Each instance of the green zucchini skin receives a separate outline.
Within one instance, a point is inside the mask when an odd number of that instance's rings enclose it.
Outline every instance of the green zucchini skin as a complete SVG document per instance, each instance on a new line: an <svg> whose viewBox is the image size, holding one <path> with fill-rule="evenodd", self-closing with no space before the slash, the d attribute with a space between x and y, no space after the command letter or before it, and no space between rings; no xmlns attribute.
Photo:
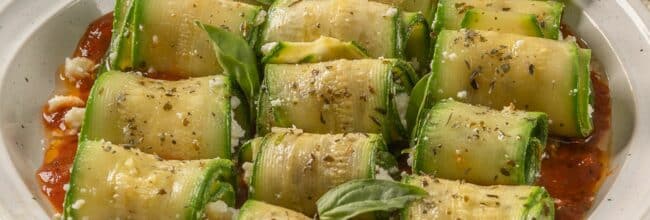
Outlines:
<svg viewBox="0 0 650 220"><path fill-rule="evenodd" d="M461 28L461 23L467 12L471 9L477 9L496 12L500 11L521 13L526 14L531 14L535 16L545 38L554 39L559 39L560 30L559 32L562 13L564 8L564 4L556 1L515 0L440 0L438 6L433 26L434 33L439 33L443 30L457 30Z"/></svg>
<svg viewBox="0 0 650 220"><path fill-rule="evenodd" d="M308 220L313 219L306 216L301 213L285 208L278 206L272 205L264 202L253 200L247 200L241 208L237 220L251 220L264 219L287 220Z"/></svg>
<svg viewBox="0 0 650 220"><path fill-rule="evenodd" d="M581 49L573 42L561 41L488 31L463 30L457 31L444 30L438 36L434 57L432 63L432 74L427 86L432 87L427 90L435 101L452 97L468 103L484 105L499 109L512 103L519 109L544 112L550 117L549 128L551 134L566 137L586 137L593 131L589 102L591 92L588 53L587 49Z"/></svg>
<svg viewBox="0 0 650 220"><path fill-rule="evenodd" d="M267 43L287 41L292 42L308 42L316 40L321 36L333 37L345 41L352 41L358 43L367 50L370 57L402 58L404 54L404 38L401 28L400 12L397 8L384 4L359 0L335 0L313 1L285 0L276 0L269 9L268 18L261 32L261 43L258 48Z"/></svg>
<svg viewBox="0 0 650 220"><path fill-rule="evenodd" d="M440 100L430 111L422 123L415 129L414 144L411 156L413 163L413 173L424 173L447 179L461 179L471 183L486 185L500 184L505 185L531 184L535 182L540 171L542 154L546 143L547 135L547 123L548 119L545 113L517 111L513 109L493 110L487 107L475 106L451 100Z"/></svg>
<svg viewBox="0 0 650 220"><path fill-rule="evenodd" d="M427 64L431 58L430 45L431 43L429 26L425 17L421 12L403 12L402 15L403 24L405 35L405 56L408 61L410 61L412 66L420 73L428 72Z"/></svg>
<svg viewBox="0 0 650 220"><path fill-rule="evenodd" d="M381 133L388 141L404 139L408 135L402 121L398 104L399 98L409 94L413 84L417 78L414 71L410 65L402 61L389 59L363 59L359 60L340 60L311 64L271 64L266 66L265 76L259 101L257 123L258 134L263 135L269 132L272 127L296 127L312 133L337 133L356 132Z"/></svg>
<svg viewBox="0 0 650 220"><path fill-rule="evenodd" d="M553 220L555 215L554 200L543 187L535 186L511 186L503 185L481 186L459 181L453 181L425 176L410 176L404 180L405 183L420 187L429 192L429 196L419 201L414 202L401 211L401 219L408 220L427 219L438 220L471 219L522 219Z"/></svg>
<svg viewBox="0 0 650 220"><path fill-rule="evenodd" d="M262 63L269 64L287 64L310 63L314 63L334 60L339 59L361 59L369 57L366 50L355 42L343 42L335 38L322 36L311 42L270 42L263 46L261 50L264 56L262 59Z"/></svg>
<svg viewBox="0 0 650 220"><path fill-rule="evenodd" d="M532 14L528 14L506 11L489 11L477 9L469 9L465 14L461 24L461 28L465 28L479 30L493 31L518 34L536 37L544 37L544 36L536 16Z"/></svg>
<svg viewBox="0 0 650 220"><path fill-rule="evenodd" d="M108 72L101 75L96 81L91 91L87 105L87 109L79 141L92 140L105 140L138 148L145 152L156 154L166 159L200 159L220 157L226 159L230 159L231 149L231 129L233 125L233 113L239 110L231 110L231 83L227 76L219 75L175 81L168 81L151 79L131 73L113 72Z"/></svg>
<svg viewBox="0 0 650 220"><path fill-rule="evenodd" d="M221 159L210 159L187 161L164 161L153 155L144 153L135 148L129 149L103 141L86 141L81 143L76 154L71 174L70 187L65 197L63 218L80 219L86 218L95 219L113 219L117 218L134 219L203 219L206 205L210 202L220 200L229 205L234 205L234 191L232 185L232 161Z"/></svg>
<svg viewBox="0 0 650 220"><path fill-rule="evenodd" d="M242 35L253 46L257 40L258 26L264 21L260 17L264 15L260 7L239 2L223 0L192 0L188 1L176 0L122 0L117 2L115 24L124 24L115 26L113 42L109 54L110 70L128 71L133 70L158 72L163 73L173 73L183 77L195 77L220 74L224 71L220 67L208 37L194 22L199 21L208 25L224 27L231 31Z"/></svg>
<svg viewBox="0 0 650 220"><path fill-rule="evenodd" d="M355 133L339 134L321 134L305 133L297 129L277 129L276 131L265 136L255 159L250 184L250 193L249 198L292 209L312 217L316 212L316 200L331 188L350 180L357 179L375 178L375 173L380 165L378 152L385 151L386 147L381 136L376 134Z"/></svg>

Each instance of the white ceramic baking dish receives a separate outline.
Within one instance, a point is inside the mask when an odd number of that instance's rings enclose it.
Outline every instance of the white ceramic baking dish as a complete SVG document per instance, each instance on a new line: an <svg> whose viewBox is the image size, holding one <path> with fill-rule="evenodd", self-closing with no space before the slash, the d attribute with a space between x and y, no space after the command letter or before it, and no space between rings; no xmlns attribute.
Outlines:
<svg viewBox="0 0 650 220"><path fill-rule="evenodd" d="M43 150L43 132L40 116L41 108L54 89L55 76L54 72L75 47L78 39L85 30L87 24L112 9L113 0L0 0L0 100L0 219L46 219L51 217L53 212L45 197L41 195L36 181L35 172L42 162ZM601 61L609 78L612 98L613 122L613 144L609 152L611 159L611 173L596 196L590 219L650 219L650 124L650 83L650 33L648 29L650 15L639 0L575 0L567 4L564 21L589 43L595 57Z"/></svg>

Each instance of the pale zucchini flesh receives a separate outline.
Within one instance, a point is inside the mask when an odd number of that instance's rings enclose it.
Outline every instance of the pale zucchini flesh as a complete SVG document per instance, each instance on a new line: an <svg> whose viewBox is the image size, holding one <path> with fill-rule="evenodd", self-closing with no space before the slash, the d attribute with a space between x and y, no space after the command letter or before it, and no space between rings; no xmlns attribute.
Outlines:
<svg viewBox="0 0 650 220"><path fill-rule="evenodd" d="M289 41L294 42L308 42L316 40L321 36L333 37L345 41L354 41L366 49L370 57L398 58L403 56L403 39L400 28L401 23L399 10L389 5L363 0L326 0L320 1L278 0L270 7L267 21L262 31L261 45L271 42Z"/></svg>
<svg viewBox="0 0 650 220"><path fill-rule="evenodd" d="M70 187L65 197L63 219L115 219L119 218L126 219L200 219L205 211L205 207L209 202L221 200L229 205L234 205L234 191L232 185L231 162L223 159L210 159L187 161L163 161L158 157L142 152L135 148L127 149L121 146L102 141L87 141L80 144L71 173Z"/></svg>
<svg viewBox="0 0 650 220"><path fill-rule="evenodd" d="M548 114L550 134L568 137L587 137L593 129L591 116L588 110L591 91L589 69L588 51L578 48L576 43L487 31L478 31L470 30L452 31L444 30L438 37L432 67L432 72L429 91L435 101L452 97L464 102L483 105L498 109L513 103L517 109L544 112Z"/></svg>
<svg viewBox="0 0 650 220"><path fill-rule="evenodd" d="M462 28L510 33L536 37L543 37L542 31L535 15L506 11L491 11L475 9L471 9L466 12L461 24Z"/></svg>
<svg viewBox="0 0 650 220"><path fill-rule="evenodd" d="M317 40L310 42L271 42L262 46L262 52L264 56L262 59L262 63L273 64L285 64L308 63L314 63L334 60L339 59L360 59L369 57L365 49L356 43L354 42L344 42L338 39L329 37L321 36Z"/></svg>
<svg viewBox="0 0 650 220"><path fill-rule="evenodd" d="M340 60L311 64L279 64L267 65L258 108L258 134L264 135L269 132L272 127L296 127L312 133L336 133L357 132L382 133L387 140L396 139L401 139L407 135L396 108L395 96L401 91L408 94L416 77L413 69L407 64L396 60L382 59L364 59L360 60Z"/></svg>
<svg viewBox="0 0 650 220"><path fill-rule="evenodd" d="M513 109L494 110L487 107L475 106L450 100L442 100L431 109L428 115L416 130L412 153L413 167L413 173L422 173L434 175L440 178L460 180L482 185L492 185L496 184L509 185L534 184L540 172L542 156L546 142L547 134L547 119L546 114L539 112L531 112L517 111Z"/></svg>
<svg viewBox="0 0 650 220"><path fill-rule="evenodd" d="M298 211L308 216L313 216L316 212L316 200L330 189L349 180L358 179L374 178L377 164L376 153L386 148L380 135L358 133L336 134L322 134L302 133L294 129L289 131L271 133L265 137L255 159L250 188L250 198Z"/></svg>
<svg viewBox="0 0 650 220"><path fill-rule="evenodd" d="M264 202L253 200L247 200L242 206L239 213L237 220L251 220L264 219L287 220L308 220L313 219L306 216L301 213L279 206L272 205Z"/></svg>
<svg viewBox="0 0 650 220"><path fill-rule="evenodd" d="M437 9L433 29L434 33L439 33L443 30L457 30L461 28L461 24L464 18L466 13L472 9L477 9L496 12L513 12L525 14L531 14L535 16L538 23L545 38L558 39L560 34L560 23L564 4L556 1L515 0L440 0ZM499 21L500 24L505 21Z"/></svg>
<svg viewBox="0 0 650 220"><path fill-rule="evenodd" d="M222 74L222 70L219 64L209 39L202 29L195 25L194 21L199 21L205 24L221 27L241 35L252 43L256 40L257 27L260 23L258 16L261 11L260 7L239 2L224 0L193 0L189 1L171 0L131 0L132 4L126 11L131 14L120 14L126 18L116 18L116 20L126 20L123 30L117 30L121 37L112 39L116 42L109 55L114 70L135 70L162 73L172 73L180 76L193 77ZM122 4L115 7L124 7ZM130 1L125 0L123 4Z"/></svg>
<svg viewBox="0 0 650 220"><path fill-rule="evenodd" d="M554 201L543 187L535 186L506 186L502 185L484 186L475 185L468 183L434 178L427 176L413 176L406 178L405 183L424 188L429 194L427 198L412 203L401 212L401 219L410 220L428 219L435 220L480 219L514 219L537 220L553 220L555 214Z"/></svg>
<svg viewBox="0 0 650 220"><path fill-rule="evenodd" d="M231 152L231 102L230 81L227 76L219 75L175 81L168 81L151 79L131 73L113 72L108 72L103 74L96 80L88 101L85 119L80 136L80 140L103 140L138 148L145 152L155 154L166 159L199 159L221 157L229 160Z"/></svg>

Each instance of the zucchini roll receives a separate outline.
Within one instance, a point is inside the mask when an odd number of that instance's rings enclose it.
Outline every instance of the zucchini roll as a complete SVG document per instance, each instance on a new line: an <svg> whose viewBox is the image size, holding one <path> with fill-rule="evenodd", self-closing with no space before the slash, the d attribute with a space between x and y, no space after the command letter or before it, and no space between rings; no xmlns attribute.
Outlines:
<svg viewBox="0 0 650 220"><path fill-rule="evenodd" d="M252 220L263 219L286 220L311 220L312 218L306 216L301 213L285 208L278 206L272 205L264 202L253 200L247 200L243 205L239 211L237 220Z"/></svg>
<svg viewBox="0 0 650 220"><path fill-rule="evenodd" d="M238 2L226 0L120 0L116 2L114 34L109 57L110 69L123 71L130 70L179 74L180 76L193 77L219 74L223 72L215 54L209 36L193 22L197 21L208 25L220 27L236 33L240 34L252 44L255 44L258 26L263 23L265 14L260 7Z"/></svg>
<svg viewBox="0 0 650 220"><path fill-rule="evenodd" d="M428 191L429 196L419 201L414 202L402 211L401 219L410 220L428 219L437 220L450 219L448 220L465 219L532 219L541 220L554 219L554 200L543 187L535 186L506 186L502 185L486 186L480 186L460 181L453 181L434 178L427 176L413 176L406 178L405 183L420 187Z"/></svg>
<svg viewBox="0 0 650 220"><path fill-rule="evenodd" d="M232 93L229 77L222 75L211 76L175 81L154 80L131 73L108 72L103 74L96 80L88 101L85 119L80 137L81 140L105 140L130 147L136 147L145 152L155 154L166 159L199 159L220 157L226 159L230 158L231 148L239 144L240 139L251 133L248 129L247 106L241 102L236 93Z"/></svg>
<svg viewBox="0 0 650 220"><path fill-rule="evenodd" d="M187 161L163 161L159 157L141 152L134 148L127 148L102 141L86 141L81 143L75 157L68 190L65 198L63 219L170 219L174 218L185 219L202 219L212 203L224 203L230 206L234 205L234 191L231 184L232 178L232 161L221 159L210 159Z"/></svg>
<svg viewBox="0 0 650 220"><path fill-rule="evenodd" d="M516 33L553 39L558 39L560 36L560 24L564 3L553 1L517 0L440 0L438 6L433 27L435 33L440 33L443 29L450 30L457 30L463 28L469 28L483 30L489 30L510 33Z"/></svg>
<svg viewBox="0 0 650 220"><path fill-rule="evenodd" d="M312 216L316 213L316 200L331 188L353 179L368 179L388 175L388 170L393 170L397 173L397 169L385 169L387 164L394 163L394 158L388 158L390 154L386 153L386 147L381 136L376 134L357 133L337 134L318 134L304 133L298 129L278 129L264 137L255 158L250 179L250 198L291 209Z"/></svg>
<svg viewBox="0 0 650 220"><path fill-rule="evenodd" d="M549 124L551 134L568 137L587 137L593 129L591 114L591 82L589 69L590 59L590 50L579 48L575 42L561 41L488 31L463 30L457 31L443 30L438 37L432 67L432 73L423 79L430 88L427 88L430 97L436 100L454 97L464 102L489 106L498 109L513 103L518 109L545 112L550 118Z"/></svg>
<svg viewBox="0 0 650 220"><path fill-rule="evenodd" d="M278 0L270 7L267 21L262 33L261 42L264 44L284 41L301 42L307 42L316 40L321 36L325 36L337 38L343 41L354 41L366 49L371 57L402 58L404 54L405 41L406 37L402 29L402 15L399 9L392 6L376 2L370 2L366 0L333 0L311 1L289 0ZM426 42L420 42L422 49L426 49Z"/></svg>
<svg viewBox="0 0 650 220"><path fill-rule="evenodd" d="M414 71L410 65L399 60L385 59L363 59L361 60L340 60L310 64L271 64L266 66L265 75L258 107L258 134L263 135L269 132L272 127L290 127L295 126L309 133L347 133L351 132L380 133L388 140L401 139L407 135L402 122L408 105L408 98L412 85L416 78Z"/></svg>
<svg viewBox="0 0 650 220"><path fill-rule="evenodd" d="M322 36L311 42L279 42L266 44L261 50L264 56L262 59L262 63L273 64L286 64L309 63L314 63L334 60L339 59L357 59L368 58L366 50L354 42L343 42L338 39L329 37Z"/></svg>
<svg viewBox="0 0 650 220"><path fill-rule="evenodd" d="M507 108L501 111L493 110L487 107L474 106L450 100L442 100L431 109L426 117L416 128L411 158L414 173L425 173L448 179L462 179L469 182L483 185L500 184L514 185L519 184L533 184L540 170L541 156L546 143L547 133L547 119L546 114L539 112L531 112L517 111Z"/></svg>

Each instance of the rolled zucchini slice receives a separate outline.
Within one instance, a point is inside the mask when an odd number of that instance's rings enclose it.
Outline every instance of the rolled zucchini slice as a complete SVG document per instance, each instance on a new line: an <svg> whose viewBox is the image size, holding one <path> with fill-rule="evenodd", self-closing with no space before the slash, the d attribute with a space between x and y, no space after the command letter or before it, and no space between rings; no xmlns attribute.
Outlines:
<svg viewBox="0 0 650 220"><path fill-rule="evenodd" d="M263 23L265 14L260 7L234 1L224 0L122 0L117 2L115 22L116 26L114 30L113 46L110 51L109 60L111 69L124 71L135 70L160 73L172 73L184 77L195 77L219 74L223 72L220 66L207 34L199 27L194 24L195 20L211 26L217 26L242 35L250 44L255 44L259 25Z"/></svg>
<svg viewBox="0 0 650 220"><path fill-rule="evenodd" d="M163 161L159 157L144 153L134 148L127 148L102 141L86 141L81 143L75 157L74 164L71 172L70 187L66 194L64 205L64 219L118 219L170 219L174 218L187 219L202 219L206 211L206 207L212 202L220 201L229 205L234 205L234 191L231 184L232 178L232 161L221 159L210 159L187 161Z"/></svg>
<svg viewBox="0 0 650 220"><path fill-rule="evenodd" d="M475 185L461 181L453 181L434 178L427 176L412 176L405 179L405 183L424 188L430 195L419 201L415 201L402 211L401 219L411 220L424 219L524 219L550 220L554 219L554 200L543 187L535 186L508 186L504 185L484 186Z"/></svg>
<svg viewBox="0 0 650 220"><path fill-rule="evenodd" d="M283 130L279 129L265 136L254 162L250 184L250 198L291 209L302 213L308 216L313 216L316 212L316 200L331 188L350 180L375 178L376 172L380 172L384 163L378 162L382 157L379 152L384 152L386 147L381 136L376 134L357 133L337 134L323 134L303 133L299 129Z"/></svg>
<svg viewBox="0 0 650 220"><path fill-rule="evenodd" d="M400 29L401 22L399 10L392 6L365 0L332 0L312 1L290 0L277 0L269 9L268 19L262 32L261 45L271 42L280 42L284 41L297 42L308 42L316 40L322 36L332 37L345 41L351 41L359 43L368 53L372 57L399 58L403 56L403 35Z"/></svg>
<svg viewBox="0 0 650 220"><path fill-rule="evenodd" d="M402 61L390 59L363 59L359 60L340 60L310 64L272 64L266 66L265 76L259 101L257 127L259 134L263 135L269 132L272 127L296 127L310 133L347 133L351 132L380 133L388 140L399 140L407 136L404 126L405 113L408 102L408 95L416 78L413 68Z"/></svg>
<svg viewBox="0 0 650 220"><path fill-rule="evenodd" d="M312 218L306 216L299 212L293 211L293 210L269 204L264 202L253 200L247 200L243 205L239 211L238 220L251 220L264 219L287 220L311 220Z"/></svg>
<svg viewBox="0 0 650 220"><path fill-rule="evenodd" d="M433 29L434 33L439 33L443 30L457 30L461 28L463 20L468 12L475 10L487 11L495 13L500 12L511 12L534 15L545 38L558 39L560 32L559 31L562 13L564 8L564 4L556 1L515 0L440 0L438 4ZM516 26L520 21L516 19L500 19L505 15L500 13L498 21L495 21L495 25L504 26Z"/></svg>
<svg viewBox="0 0 650 220"><path fill-rule="evenodd" d="M471 9L466 12L461 24L462 28L510 33L536 37L544 37L536 16L532 14L528 14L506 11L491 11L476 9Z"/></svg>
<svg viewBox="0 0 650 220"><path fill-rule="evenodd" d="M484 105L499 109L513 103L517 109L545 112L550 117L549 128L551 134L568 137L587 137L593 129L590 107L591 81L589 71L589 49L579 49L575 43L487 31L462 30L458 31L445 30L439 34L436 45L436 50L432 63L432 73L428 83L430 95L436 100L453 97L467 103Z"/></svg>
<svg viewBox="0 0 650 220"><path fill-rule="evenodd" d="M546 114L539 112L525 112L507 108L501 111L491 109L487 107L475 106L451 100L442 100L431 109L426 117L416 130L414 144L411 154L413 165L413 173L424 173L447 179L462 180L481 185L503 184L507 185L530 184L535 182L540 170L542 153L546 143L547 133L547 119Z"/></svg>
<svg viewBox="0 0 650 220"><path fill-rule="evenodd" d="M354 42L343 42L339 39L322 36L313 42L271 42L263 45L261 51L264 56L262 59L262 63L273 64L286 64L309 63L314 63L334 60L339 59L360 59L369 57L365 49L356 43Z"/></svg>
<svg viewBox="0 0 650 220"><path fill-rule="evenodd" d="M231 83L227 76L220 75L173 81L156 80L130 73L108 72L101 75L96 81L89 97L85 119L80 136L80 140L105 140L130 147L135 147L145 152L155 154L166 159L201 159L218 157L230 160L231 148L238 145L240 140L251 134L248 127L241 128L241 125L247 125L246 105L242 104L236 93L231 93Z"/></svg>

